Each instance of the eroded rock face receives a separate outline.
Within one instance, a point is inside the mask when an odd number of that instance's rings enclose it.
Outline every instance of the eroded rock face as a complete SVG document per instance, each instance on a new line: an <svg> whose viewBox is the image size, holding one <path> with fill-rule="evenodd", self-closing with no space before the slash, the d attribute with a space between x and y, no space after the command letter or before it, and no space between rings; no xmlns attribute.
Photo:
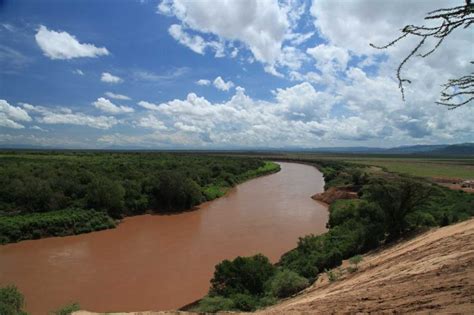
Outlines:
<svg viewBox="0 0 474 315"><path fill-rule="evenodd" d="M357 193L344 188L340 188L332 187L330 188L324 192L315 194L311 198L315 200L323 202L327 204L330 204L337 200L342 199L357 199L358 197Z"/></svg>

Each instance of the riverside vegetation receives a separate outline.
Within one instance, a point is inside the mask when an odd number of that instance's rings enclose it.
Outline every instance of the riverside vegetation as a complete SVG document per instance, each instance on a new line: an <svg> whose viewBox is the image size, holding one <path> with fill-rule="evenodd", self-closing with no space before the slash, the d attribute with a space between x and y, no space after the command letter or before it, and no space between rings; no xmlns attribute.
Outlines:
<svg viewBox="0 0 474 315"><path fill-rule="evenodd" d="M230 187L254 177L278 171L279 165L257 158L229 157L222 156L216 157L203 154L139 153L78 152L1 152L0 160L0 244L50 236L60 236L83 233L115 227L117 219L127 216L142 214L148 211L156 213L174 213L190 209L203 202L222 196Z"/></svg>
<svg viewBox="0 0 474 315"><path fill-rule="evenodd" d="M326 183L325 189L332 187L357 192L359 199L338 200L330 205L329 210L328 232L321 235L310 235L300 238L296 248L284 254L276 265L272 265L265 256L237 257L233 261L225 260L216 266L208 295L189 309L206 312L214 312L222 310L231 310L250 311L276 303L281 298L287 297L305 288L322 273L340 265L345 258L353 262L353 272L357 271L357 263L362 259L359 255L412 233L434 226L443 226L470 218L474 215L474 195L459 191L453 191L420 178L377 170L372 168L340 161L315 160L309 161L306 158L305 163L310 163L322 170Z"/></svg>

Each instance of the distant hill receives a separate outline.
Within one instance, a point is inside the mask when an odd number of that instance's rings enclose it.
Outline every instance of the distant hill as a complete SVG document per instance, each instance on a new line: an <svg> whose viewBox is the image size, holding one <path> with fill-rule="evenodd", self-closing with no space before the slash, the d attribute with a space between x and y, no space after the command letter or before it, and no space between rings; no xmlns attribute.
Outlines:
<svg viewBox="0 0 474 315"><path fill-rule="evenodd" d="M464 143L460 144L456 144L450 145L446 144L438 145L422 145L404 146L389 148L365 147L326 147L309 149L303 151L307 151L323 153L342 153L365 154L399 154L422 155L449 155L470 156L474 156L474 143Z"/></svg>
<svg viewBox="0 0 474 315"><path fill-rule="evenodd" d="M448 155L474 155L474 143L466 143L462 144L457 144L451 145L431 151L431 154Z"/></svg>

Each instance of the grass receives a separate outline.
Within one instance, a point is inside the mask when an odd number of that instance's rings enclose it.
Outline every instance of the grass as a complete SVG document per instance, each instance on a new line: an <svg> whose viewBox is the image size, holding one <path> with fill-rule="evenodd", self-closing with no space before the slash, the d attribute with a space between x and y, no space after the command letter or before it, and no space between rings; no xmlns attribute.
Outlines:
<svg viewBox="0 0 474 315"><path fill-rule="evenodd" d="M352 154L294 153L288 153L284 154L271 154L264 157L267 158L281 158L305 161L317 160L324 161L341 161L370 166L375 166L380 167L387 171L392 172L405 174L418 177L431 178L447 178L474 179L474 158L470 157L453 157L449 156L443 157L424 157L409 155ZM260 156L257 154L250 156Z"/></svg>
<svg viewBox="0 0 474 315"><path fill-rule="evenodd" d="M474 160L442 160L432 159L388 158L376 159L370 158L360 159L362 158L352 159L348 158L346 161L359 164L378 166L386 169L387 171L406 174L414 176L432 178L434 177L449 178L474 179Z"/></svg>

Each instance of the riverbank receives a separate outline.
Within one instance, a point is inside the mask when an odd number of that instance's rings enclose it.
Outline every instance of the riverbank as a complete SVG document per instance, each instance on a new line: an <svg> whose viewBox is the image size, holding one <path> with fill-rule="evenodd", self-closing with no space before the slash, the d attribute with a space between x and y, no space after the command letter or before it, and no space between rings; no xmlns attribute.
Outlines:
<svg viewBox="0 0 474 315"><path fill-rule="evenodd" d="M423 179L386 172L380 169L342 162L303 160L304 164L312 164L324 173L326 191L316 195L315 199L331 204L329 209L330 215L328 223L329 232L317 236L311 235L300 238L297 247L282 256L273 272L269 271L267 276L258 280L252 275L253 269L266 268L265 263L255 264L256 256L242 258L242 261L224 261L216 267L209 294L197 303L185 308L192 311L213 312L220 310L254 310L273 303L277 300L299 290L304 281L312 282L322 276L324 271L340 266L342 261L390 243L410 233L434 226L441 226L468 219L474 215L474 198L470 194L448 190ZM244 283L247 276L262 283L255 283L249 288ZM240 270L242 264L255 265L249 270ZM272 288L274 283L278 283L276 291ZM285 280L280 280L282 274L285 274Z"/></svg>
<svg viewBox="0 0 474 315"><path fill-rule="evenodd" d="M27 312L32 315L42 315L75 301L86 309L102 312L156 309L175 309L206 295L216 264L225 259L232 259L238 256L249 256L261 252L275 264L282 254L295 247L299 236L311 233L319 234L327 231L325 225L328 219L328 209L310 198L313 193L323 191L324 181L321 173L312 166L281 162L281 171L272 175L259 177L245 182L229 190L226 195L213 201L201 204L198 211L190 211L166 215L147 214L124 218L117 228L67 237L58 237L27 241L0 246L0 286L14 283L25 296Z"/></svg>
<svg viewBox="0 0 474 315"><path fill-rule="evenodd" d="M472 301L474 265L474 219L441 228L435 228L415 237L404 240L391 246L367 253L359 264L356 271L348 272L349 262L344 260L342 266L329 272L339 275L337 279L330 281L327 274L323 275L312 285L298 294L270 307L253 313L262 315L291 314L369 313L444 313L469 314L474 312L474 305ZM116 315L191 315L199 313L177 311L148 311L150 312L108 313ZM77 311L72 315L99 315L100 313ZM248 314L250 313L222 312L216 314Z"/></svg>
<svg viewBox="0 0 474 315"><path fill-rule="evenodd" d="M103 153L89 156L62 154L47 155L41 154L37 155L23 154L14 155L0 154L0 161L5 161L4 166L12 165L7 169L0 168L1 180L8 180L0 190L0 245L25 240L56 236L74 235L113 228L120 223L119 219L145 213L177 213L190 210L203 203L223 196L230 189L238 184L254 178L278 172L281 168L278 164L258 159L215 158L200 156L191 159L187 156L177 155L173 161L152 154L150 165L145 166L139 155L127 154L118 155L119 161L103 167L110 169L107 177L93 175L91 171L104 171L96 163L105 157L113 157L117 155ZM65 175L70 169L61 164L55 164L64 161L72 168L77 168L78 173L74 179ZM189 169L189 165L183 166L183 171L174 169L179 165L179 159L184 160L180 163L194 164L198 169ZM40 162L51 155L56 162ZM147 170L151 171L141 178L136 174ZM26 182L27 190L19 184L22 180ZM24 173L33 172L31 179ZM1 211L3 209L21 209L13 211ZM119 176L114 181L108 178L113 176ZM74 206L64 209L63 207L69 204ZM41 174L41 180L33 177ZM155 179L149 176L155 172ZM129 170L122 174L121 169ZM156 173L157 167L161 170Z"/></svg>

